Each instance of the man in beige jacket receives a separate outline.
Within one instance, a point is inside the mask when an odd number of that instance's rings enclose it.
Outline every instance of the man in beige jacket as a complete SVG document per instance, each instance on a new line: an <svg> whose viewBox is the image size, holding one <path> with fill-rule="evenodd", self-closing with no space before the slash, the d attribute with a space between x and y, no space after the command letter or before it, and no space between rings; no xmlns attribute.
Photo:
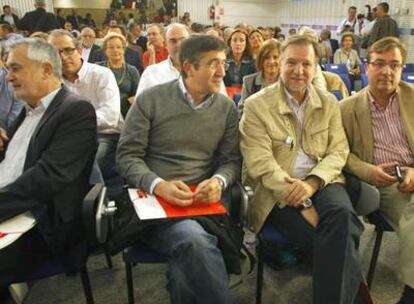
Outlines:
<svg viewBox="0 0 414 304"><path fill-rule="evenodd" d="M241 149L246 165L248 182L255 189L255 196L249 207L249 221L255 231L259 232L265 222L273 225L295 245L301 249L313 266L313 304L335 303L350 304L360 299L358 291L362 279L357 250L358 241L363 228L354 211L344 187L341 171L346 162L349 150L342 124L339 106L334 96L327 92L315 88L311 83L318 62L316 54L317 43L305 35L290 36L282 45L280 64L281 73L279 82L264 89L247 99L240 125L241 139Z"/></svg>
<svg viewBox="0 0 414 304"><path fill-rule="evenodd" d="M414 190L414 86L401 81L402 68L407 52L405 46L396 38L387 37L375 42L368 51L368 63L366 67L368 79L368 86L357 94L343 101L341 105L343 121L351 152L346 165L345 170L356 176L362 180L377 186L380 192L380 211L386 218L399 235L400 241L400 265L403 282L406 284L400 304L414 303ZM399 165L406 177L399 183L395 173L395 165Z"/></svg>

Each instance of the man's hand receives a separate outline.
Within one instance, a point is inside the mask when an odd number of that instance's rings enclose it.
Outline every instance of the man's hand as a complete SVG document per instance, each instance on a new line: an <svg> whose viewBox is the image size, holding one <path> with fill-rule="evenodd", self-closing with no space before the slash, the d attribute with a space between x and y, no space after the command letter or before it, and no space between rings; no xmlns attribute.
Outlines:
<svg viewBox="0 0 414 304"><path fill-rule="evenodd" d="M155 54L155 47L149 40L147 43L147 50L148 50L150 54Z"/></svg>
<svg viewBox="0 0 414 304"><path fill-rule="evenodd" d="M5 130L1 128L0 129L0 151L4 151L6 143L8 142L8 138Z"/></svg>
<svg viewBox="0 0 414 304"><path fill-rule="evenodd" d="M398 187L399 191L403 192L408 193L414 192L414 168L406 167L401 167L401 171L405 173L404 181L400 183Z"/></svg>
<svg viewBox="0 0 414 304"><path fill-rule="evenodd" d="M286 192L285 191L284 199L287 205L293 207L297 207L301 204L307 199L311 197L319 188L312 186L309 182L298 179L287 177L285 180L289 185Z"/></svg>
<svg viewBox="0 0 414 304"><path fill-rule="evenodd" d="M191 190L184 182L180 181L161 181L155 186L154 193L159 196L160 196L169 202L175 205L184 207L192 204L193 202L194 193Z"/></svg>
<svg viewBox="0 0 414 304"><path fill-rule="evenodd" d="M397 178L385 172L389 169L393 169L397 163L395 162L393 163L388 163L382 164L375 166L371 173L370 179L371 183L377 187L385 187L389 186L397 181Z"/></svg>
<svg viewBox="0 0 414 304"><path fill-rule="evenodd" d="M317 227L317 226L319 222L319 216L314 206L311 206L311 207L303 209L301 212L302 215L308 223L309 222L313 227Z"/></svg>
<svg viewBox="0 0 414 304"><path fill-rule="evenodd" d="M201 182L197 187L195 193L194 191L195 198L194 196L195 201L205 203L210 203L219 201L221 197L222 191L221 184L217 176L212 178L208 179Z"/></svg>

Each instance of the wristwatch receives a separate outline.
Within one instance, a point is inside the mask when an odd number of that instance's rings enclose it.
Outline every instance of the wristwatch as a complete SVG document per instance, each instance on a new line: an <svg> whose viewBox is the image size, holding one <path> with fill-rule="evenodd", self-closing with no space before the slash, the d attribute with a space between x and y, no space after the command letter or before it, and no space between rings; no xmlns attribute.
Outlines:
<svg viewBox="0 0 414 304"><path fill-rule="evenodd" d="M221 189L222 193L224 190L225 186L224 181L220 178L217 177L217 179L219 182Z"/></svg>
<svg viewBox="0 0 414 304"><path fill-rule="evenodd" d="M297 209L299 212L303 210L304 209L310 208L313 204L311 200L311 198L310 200L309 198L305 200L302 204L297 207Z"/></svg>

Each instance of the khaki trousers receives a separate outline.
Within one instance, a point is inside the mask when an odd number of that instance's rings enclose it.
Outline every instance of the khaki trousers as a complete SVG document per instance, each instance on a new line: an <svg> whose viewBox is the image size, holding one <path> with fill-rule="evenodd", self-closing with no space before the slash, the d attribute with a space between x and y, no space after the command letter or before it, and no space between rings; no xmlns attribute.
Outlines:
<svg viewBox="0 0 414 304"><path fill-rule="evenodd" d="M398 184L396 183L391 186L379 189L381 197L380 200L380 210L395 230L399 236L400 266L400 270L404 284L408 285L414 288L414 206L414 193L402 193L397 189Z"/></svg>

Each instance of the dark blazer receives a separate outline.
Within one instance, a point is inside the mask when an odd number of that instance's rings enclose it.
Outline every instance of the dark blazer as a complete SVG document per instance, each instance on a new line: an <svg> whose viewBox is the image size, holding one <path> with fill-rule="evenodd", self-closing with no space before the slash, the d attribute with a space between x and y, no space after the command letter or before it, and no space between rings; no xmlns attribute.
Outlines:
<svg viewBox="0 0 414 304"><path fill-rule="evenodd" d="M91 49L91 51L88 60L89 63L94 63L98 62L103 61L103 54L102 50L98 45L94 44Z"/></svg>
<svg viewBox="0 0 414 304"><path fill-rule="evenodd" d="M125 58L125 62L135 67L140 73L141 76L143 72L144 71L144 67L142 63L141 57L141 53L137 50L135 50L129 47L128 46L125 50L124 56ZM106 56L103 51L101 52L102 56L102 60L100 61L106 61Z"/></svg>
<svg viewBox="0 0 414 304"><path fill-rule="evenodd" d="M38 31L48 32L54 29L58 29L59 25L55 15L46 11L45 9L41 8L37 8L36 10L26 13L23 18L18 21L17 25L17 29L27 31L30 33Z"/></svg>
<svg viewBox="0 0 414 304"><path fill-rule="evenodd" d="M67 16L67 21L69 21L72 25L73 29L79 30L80 26L80 23L83 21L81 16L72 14Z"/></svg>
<svg viewBox="0 0 414 304"><path fill-rule="evenodd" d="M230 55L227 61L229 67L226 72L224 79L225 87L232 86L236 86L241 87L243 82L243 77L247 75L255 73L257 70L253 59L249 56L245 56L241 59L241 63L239 69L237 68L236 63Z"/></svg>
<svg viewBox="0 0 414 304"><path fill-rule="evenodd" d="M97 144L96 115L93 106L83 98L63 87L51 102L35 130L28 147L23 173L17 180L0 190L0 218L9 217L30 210L36 219L38 228L50 250L55 255L62 255L68 253L70 249L83 243L85 238L81 218L81 211L83 199L89 189L89 178ZM25 118L24 110L12 130L16 131ZM86 245L85 250L75 254L81 256L86 256ZM5 151L0 154L0 160L4 159ZM13 131L9 137L13 137ZM75 256L76 261L80 260Z"/></svg>
<svg viewBox="0 0 414 304"><path fill-rule="evenodd" d="M335 53L338 48L339 50L339 44L338 40L334 39L330 39L330 41L332 52L332 58Z"/></svg>

